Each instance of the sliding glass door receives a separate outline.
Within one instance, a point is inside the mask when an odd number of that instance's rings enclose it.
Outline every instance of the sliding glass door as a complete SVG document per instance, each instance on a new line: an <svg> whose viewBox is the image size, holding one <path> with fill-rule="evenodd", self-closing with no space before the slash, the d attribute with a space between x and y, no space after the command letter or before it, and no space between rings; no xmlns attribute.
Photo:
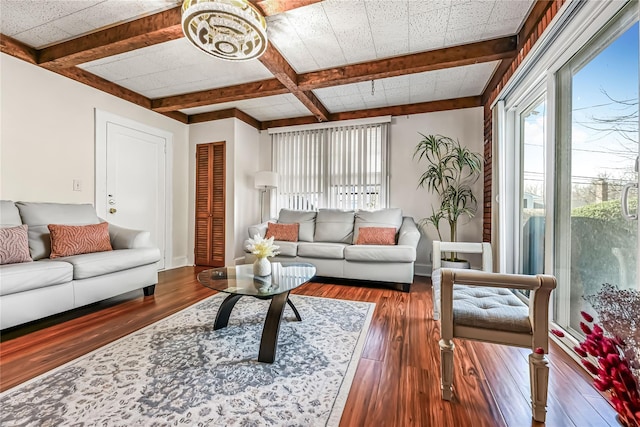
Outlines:
<svg viewBox="0 0 640 427"><path fill-rule="evenodd" d="M558 71L556 80L558 92L557 114L555 224L555 271L559 284L556 294L555 321L576 338L581 338L580 324L583 309L597 317L597 312L594 308L604 284L608 282L619 289L640 289L638 273L638 222L636 217L638 200L638 48L638 22L636 13L625 13L615 19Z"/></svg>
<svg viewBox="0 0 640 427"><path fill-rule="evenodd" d="M533 274L544 273L544 249L546 208L545 189L545 166L546 100L544 96L537 99L520 114L520 156L521 172L519 206L520 216L520 238L519 257L520 261L519 272L526 274Z"/></svg>

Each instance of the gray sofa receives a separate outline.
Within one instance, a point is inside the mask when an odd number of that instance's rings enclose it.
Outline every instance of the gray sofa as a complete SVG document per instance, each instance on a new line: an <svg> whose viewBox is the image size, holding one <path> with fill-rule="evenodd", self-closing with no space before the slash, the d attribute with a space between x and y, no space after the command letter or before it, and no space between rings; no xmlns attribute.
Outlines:
<svg viewBox="0 0 640 427"><path fill-rule="evenodd" d="M285 261L308 262L316 266L318 276L373 281L401 283L404 291L408 291L413 280L417 246L420 238L420 233L412 217L403 217L401 209L385 209L377 211L344 211L332 209L321 209L317 211L299 211L282 209L276 222L286 224L299 223L298 242L274 241L279 247L280 254L271 260L276 261ZM360 227L393 227L397 229L396 245L356 245ZM251 238L257 234L264 237L268 226L268 222L249 227L248 233ZM252 254L246 253L245 262L252 262L255 258Z"/></svg>
<svg viewBox="0 0 640 427"><path fill-rule="evenodd" d="M101 223L94 208L91 204L71 204L0 201L0 227L9 227L24 224L28 226L29 252L34 261L21 263L0 265L0 329L4 329L142 288L145 295L152 295L157 281L157 262L160 258L160 250L152 245L149 232L132 230L109 224L109 236L113 251L91 253L50 259L51 248L48 224L83 225Z"/></svg>

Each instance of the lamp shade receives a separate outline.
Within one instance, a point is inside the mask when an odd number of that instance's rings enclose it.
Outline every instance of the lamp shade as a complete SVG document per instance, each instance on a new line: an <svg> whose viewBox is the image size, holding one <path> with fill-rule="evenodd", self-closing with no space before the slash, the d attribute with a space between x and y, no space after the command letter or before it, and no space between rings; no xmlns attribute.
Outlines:
<svg viewBox="0 0 640 427"><path fill-rule="evenodd" d="M263 189L272 188L278 188L278 174L274 172L270 171L258 171L255 176L255 187Z"/></svg>

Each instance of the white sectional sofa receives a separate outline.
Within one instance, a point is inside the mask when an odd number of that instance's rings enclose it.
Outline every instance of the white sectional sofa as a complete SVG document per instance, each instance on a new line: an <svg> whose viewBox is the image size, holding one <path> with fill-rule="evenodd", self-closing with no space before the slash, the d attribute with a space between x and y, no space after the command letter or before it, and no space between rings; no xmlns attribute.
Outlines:
<svg viewBox="0 0 640 427"><path fill-rule="evenodd" d="M299 224L298 242L293 242L276 240L280 253L272 261L285 261L308 262L316 266L317 276L397 283L402 284L403 290L408 292L414 276L414 265L420 233L412 217L403 217L401 209L394 208L375 211L344 211L332 209L321 209L317 211L299 211L282 209L276 222L284 224ZM396 231L396 245L368 245L356 244L360 227L394 227ZM251 238L257 234L264 237L269 223L263 223L249 227L248 233ZM247 253L244 262L254 262L254 255Z"/></svg>
<svg viewBox="0 0 640 427"><path fill-rule="evenodd" d="M91 204L71 204L0 201L0 228L27 224L29 250L33 261L0 265L0 329L4 329L142 288L146 296L153 294L158 277L157 271L160 252L151 242L149 232L130 230L109 224L109 239L113 250L50 259L51 248L48 224L84 225L101 223L94 208Z"/></svg>

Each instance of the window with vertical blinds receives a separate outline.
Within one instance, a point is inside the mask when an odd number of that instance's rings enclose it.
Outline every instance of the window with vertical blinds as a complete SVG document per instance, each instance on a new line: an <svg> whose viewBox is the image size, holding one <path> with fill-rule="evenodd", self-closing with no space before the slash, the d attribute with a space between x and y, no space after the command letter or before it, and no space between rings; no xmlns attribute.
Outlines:
<svg viewBox="0 0 640 427"><path fill-rule="evenodd" d="M273 152L273 169L280 177L276 200L277 210L283 208L305 210L315 210L319 208L358 209L378 209L388 207L388 143L389 123L368 124L315 129L299 130L272 134Z"/></svg>

